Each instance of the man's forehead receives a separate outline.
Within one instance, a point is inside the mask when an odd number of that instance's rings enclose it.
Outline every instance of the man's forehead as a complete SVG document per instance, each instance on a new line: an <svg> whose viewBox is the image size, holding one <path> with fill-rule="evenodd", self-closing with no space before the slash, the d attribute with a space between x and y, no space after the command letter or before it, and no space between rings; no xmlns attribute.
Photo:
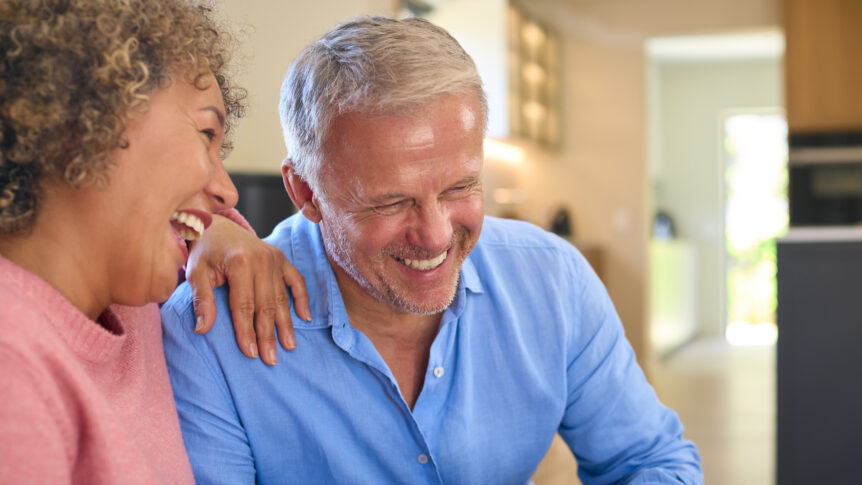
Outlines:
<svg viewBox="0 0 862 485"><path fill-rule="evenodd" d="M331 152L346 149L358 153L405 148L419 148L432 143L437 145L463 142L470 143L483 137L484 131L481 109L475 96L468 97L462 95L441 97L428 104L409 111L383 114L354 111L342 113L332 120L324 144L324 152Z"/></svg>
<svg viewBox="0 0 862 485"><path fill-rule="evenodd" d="M428 107L408 113L369 116L359 112L343 113L333 121L324 152L325 178L347 190L345 184L355 191L362 190L367 196L378 198L387 187L397 191L415 190L421 184L426 189L445 189L445 184L454 184L463 178L480 176L482 162L483 120L479 103L474 96L462 96L437 97Z"/></svg>
<svg viewBox="0 0 862 485"><path fill-rule="evenodd" d="M447 110L454 113L457 121L463 129L470 130L477 128L484 133L484 119L481 104L477 95L472 91L441 94L425 102L407 103L403 105L390 107L370 106L357 106L338 113L330 125L330 132L327 137L338 135L332 132L333 129L343 129L351 124L339 123L339 120L367 121L372 120L389 120L393 126L404 125L415 126L416 120L424 120L429 118L432 114L441 110Z"/></svg>
<svg viewBox="0 0 862 485"><path fill-rule="evenodd" d="M482 165L480 159L466 159L459 163L445 170L441 170L431 164L418 168L392 164L388 170L360 174L352 179L350 183L355 189L357 194L370 199L378 199L390 197L400 197L412 195L417 191L423 191L427 189L434 189L442 191L457 185L479 182L481 178Z"/></svg>

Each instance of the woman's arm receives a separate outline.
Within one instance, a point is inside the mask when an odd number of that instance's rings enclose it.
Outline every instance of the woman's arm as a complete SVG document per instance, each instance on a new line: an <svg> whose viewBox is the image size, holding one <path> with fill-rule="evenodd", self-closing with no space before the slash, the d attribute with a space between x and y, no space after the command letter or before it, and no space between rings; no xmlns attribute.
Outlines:
<svg viewBox="0 0 862 485"><path fill-rule="evenodd" d="M290 314L288 287L294 300L297 315L306 320L311 320L304 278L290 263L281 251L257 238L248 223L234 209L214 216L212 225L205 231L202 238L190 244L190 254L186 269L186 276L192 291L196 318L195 333L206 333L212 327L216 315L213 288L230 283L229 298L236 339L241 351L249 358L260 357L268 365L276 365L276 327L279 341L286 350L292 350L296 346Z"/></svg>

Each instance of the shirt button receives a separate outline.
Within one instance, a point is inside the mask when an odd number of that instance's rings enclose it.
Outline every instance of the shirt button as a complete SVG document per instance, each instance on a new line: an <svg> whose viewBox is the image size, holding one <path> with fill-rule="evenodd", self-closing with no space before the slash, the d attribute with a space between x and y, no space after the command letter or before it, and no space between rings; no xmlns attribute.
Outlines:
<svg viewBox="0 0 862 485"><path fill-rule="evenodd" d="M444 368L441 366L437 366L433 369L433 373L435 377L439 378L443 376L444 372Z"/></svg>
<svg viewBox="0 0 862 485"><path fill-rule="evenodd" d="M428 463L428 456L425 454L420 454L417 459L420 464L424 464L423 465Z"/></svg>

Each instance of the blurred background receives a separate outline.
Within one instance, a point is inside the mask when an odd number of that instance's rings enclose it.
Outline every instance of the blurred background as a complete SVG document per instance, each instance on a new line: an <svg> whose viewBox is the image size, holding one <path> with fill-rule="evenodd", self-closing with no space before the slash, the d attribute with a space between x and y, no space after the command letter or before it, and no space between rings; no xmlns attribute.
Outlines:
<svg viewBox="0 0 862 485"><path fill-rule="evenodd" d="M475 59L488 91L490 108L485 171L486 206L488 214L526 220L566 237L585 254L609 290L639 360L662 401L676 409L701 452L707 484L812 483L837 483L821 470L831 466L840 483L862 483L862 473L853 461L860 424L854 413L862 402L851 374L860 366L840 352L852 353L858 314L849 303L840 311L832 286L842 284L849 301L862 285L851 263L862 258L855 246L862 217L862 99L855 92L862 83L861 44L862 2L851 0L329 0L310 2L221 0L222 13L240 28L243 55L240 82L249 92L251 111L236 132L236 149L225 162L240 190L240 208L262 235L293 210L279 180L280 163L285 156L277 110L279 88L287 68L298 51L338 23L362 14L421 15L448 29ZM574 462L565 446L556 441L534 479L537 484L576 483ZM794 275L786 279L822 289L819 301L810 287L780 283L781 274ZM782 290L802 307L779 305ZM839 274L822 273L829 256ZM822 430L823 415L830 415L835 427ZM836 260L836 244L848 250Z"/></svg>

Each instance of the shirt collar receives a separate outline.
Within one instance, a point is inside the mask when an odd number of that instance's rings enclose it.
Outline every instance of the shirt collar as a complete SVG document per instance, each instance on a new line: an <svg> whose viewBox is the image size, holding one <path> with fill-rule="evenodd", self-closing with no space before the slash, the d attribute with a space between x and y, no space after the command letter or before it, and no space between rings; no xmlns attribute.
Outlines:
<svg viewBox="0 0 862 485"><path fill-rule="evenodd" d="M484 290L472 257L472 252L465 260L462 266L460 276L464 283L466 290L475 293L483 293Z"/></svg>

